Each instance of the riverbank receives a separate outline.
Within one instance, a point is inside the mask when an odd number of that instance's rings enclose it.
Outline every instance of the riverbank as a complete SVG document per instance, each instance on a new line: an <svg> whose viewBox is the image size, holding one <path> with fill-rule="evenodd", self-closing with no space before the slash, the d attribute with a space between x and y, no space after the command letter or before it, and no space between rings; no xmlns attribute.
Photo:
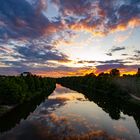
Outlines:
<svg viewBox="0 0 140 140"><path fill-rule="evenodd" d="M96 94L103 96L105 98L115 99L116 100L121 101L140 106L140 99L139 95L140 89L140 77L133 76L131 77L121 77L103 76L76 76L74 77L68 77L58 78L57 81L60 84L67 87L83 93L83 92L89 96L92 97Z"/></svg>
<svg viewBox="0 0 140 140"><path fill-rule="evenodd" d="M0 77L0 116L4 115L5 114L13 109L17 106L19 106L27 102L31 102L35 99L39 97L39 98L43 98L46 97L52 93L56 86L55 80L52 78L44 78L34 75L31 75L27 76L10 76Z"/></svg>
<svg viewBox="0 0 140 140"><path fill-rule="evenodd" d="M52 89L45 93L39 93L35 96L34 96L31 98L27 100L25 100L25 101L21 103L15 104L11 105L13 104L9 105L11 104L7 105L9 104L1 105L0 106L0 117L4 116L6 114L11 111L15 109L16 107L21 106L25 104L29 104L27 103L32 102L37 99L40 99L40 102L47 97L54 91L55 87L55 85L53 89L52 87ZM39 103L38 101L37 104ZM36 103L35 104L36 106Z"/></svg>
<svg viewBox="0 0 140 140"><path fill-rule="evenodd" d="M0 120L0 133L3 132L7 131L14 127L15 127L16 124L20 124L19 123L22 119L26 119L29 114L35 110L38 105L42 102L53 92L56 87L56 85L52 90L46 93L42 94L40 94L27 101L25 101L22 103L18 104L15 106L9 105L5 105L1 106L2 108L1 107ZM7 121L8 120L10 121Z"/></svg>

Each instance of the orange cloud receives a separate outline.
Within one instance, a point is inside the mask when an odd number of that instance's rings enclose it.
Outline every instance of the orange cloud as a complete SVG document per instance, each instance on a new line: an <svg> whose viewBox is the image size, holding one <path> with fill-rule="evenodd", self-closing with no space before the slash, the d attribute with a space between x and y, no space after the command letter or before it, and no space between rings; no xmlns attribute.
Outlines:
<svg viewBox="0 0 140 140"><path fill-rule="evenodd" d="M132 28L140 26L140 19L138 18L133 18L128 21L129 22L118 24L117 26L111 27L110 31L113 33L114 32L119 31L123 31L129 28L130 28L134 29Z"/></svg>
<svg viewBox="0 0 140 140"><path fill-rule="evenodd" d="M137 70L134 68L118 68L120 72L121 75L125 74L129 74L132 75L137 73ZM111 68L107 69L104 69L106 70L100 69L96 69L96 73L95 71L96 75L97 75L102 72L109 73L110 73Z"/></svg>
<svg viewBox="0 0 140 140"><path fill-rule="evenodd" d="M101 37L106 35L107 33L103 31L104 29L105 28L101 25L96 25L96 24L89 26L87 22L88 21L85 21L81 23L77 23L70 25L69 24L69 28L72 30L79 31L85 31L90 33L94 35L95 36L101 36Z"/></svg>
<svg viewBox="0 0 140 140"><path fill-rule="evenodd" d="M42 30L42 34L47 36L57 32L59 31L59 27L54 26L56 25L50 24L48 25L44 28Z"/></svg>
<svg viewBox="0 0 140 140"><path fill-rule="evenodd" d="M68 70L57 70L57 68L54 72L53 70L51 71L52 70L48 71L42 71L36 70L38 71L33 71L33 74L39 75L43 77L57 77L72 76L83 76L90 73L94 73L95 71L95 69L83 68L68 68Z"/></svg>
<svg viewBox="0 0 140 140"><path fill-rule="evenodd" d="M128 28L132 28L132 29L136 27L140 26L140 19L136 18L134 18L129 21L127 22L129 23L122 23L110 28L109 26L109 28L105 30L105 25L102 24L104 23L100 24L95 24L91 26L89 26L87 21L89 20L82 22L83 23L78 23L68 26L71 27L69 28L73 30L77 30L80 31L78 30L86 31L91 33L95 36L105 36L109 33L117 32L120 31L124 31L128 29ZM119 38L120 41L125 40L129 37L124 37L126 38L121 38L121 39Z"/></svg>
<svg viewBox="0 0 140 140"><path fill-rule="evenodd" d="M72 76L83 76L87 74L94 73L96 75L97 75L102 72L109 73L112 68L111 67L105 68L107 67L103 68L104 67L100 68L81 68L83 67L77 68L69 68L71 67L67 68L66 70L66 67L64 71L63 68L60 70L55 69L57 70L43 71L36 70L38 71L33 71L34 74L39 75L43 77L57 77ZM137 68L136 68L132 66L126 66L122 67L118 67L118 68L120 71L121 75L126 74L130 74L132 75L137 73Z"/></svg>

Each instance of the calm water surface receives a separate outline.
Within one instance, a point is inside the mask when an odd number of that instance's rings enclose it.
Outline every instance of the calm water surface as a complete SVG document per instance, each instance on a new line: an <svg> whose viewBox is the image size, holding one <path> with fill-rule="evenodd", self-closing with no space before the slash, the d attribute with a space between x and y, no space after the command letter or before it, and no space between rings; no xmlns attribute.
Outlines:
<svg viewBox="0 0 140 140"><path fill-rule="evenodd" d="M126 115L121 112L120 115L120 119L116 120L112 119L104 110L92 101L90 101L82 94L64 87L57 85L55 91L42 103L36 108L34 112L29 115L26 120L21 120L19 124L11 130L0 135L0 140L48 140L64 140L62 139L69 140L92 140L96 139L103 140L101 139L108 140L140 140L140 135L139 130L133 117Z"/></svg>

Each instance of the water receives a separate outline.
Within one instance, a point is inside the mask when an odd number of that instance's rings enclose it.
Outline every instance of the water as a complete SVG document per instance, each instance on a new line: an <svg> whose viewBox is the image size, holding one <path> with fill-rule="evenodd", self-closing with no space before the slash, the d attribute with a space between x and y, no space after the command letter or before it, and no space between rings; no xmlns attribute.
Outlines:
<svg viewBox="0 0 140 140"><path fill-rule="evenodd" d="M92 140L96 139L103 140L101 139L108 140L140 140L140 135L138 125L139 125L139 121L137 112L125 109L117 109L117 111L110 104L110 108L104 101L91 101L82 94L64 87L57 85L55 91L43 102L24 120L21 120L19 124L18 124L13 128L9 131L1 134L0 140L47 140L45 139L52 140L59 140L63 139L68 140L72 139L73 140ZM119 118L115 120L111 114L118 116L119 113Z"/></svg>

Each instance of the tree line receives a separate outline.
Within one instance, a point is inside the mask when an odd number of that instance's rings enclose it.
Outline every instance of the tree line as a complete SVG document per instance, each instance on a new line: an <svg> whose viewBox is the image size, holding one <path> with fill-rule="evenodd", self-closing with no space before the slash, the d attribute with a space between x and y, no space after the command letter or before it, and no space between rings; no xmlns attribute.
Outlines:
<svg viewBox="0 0 140 140"><path fill-rule="evenodd" d="M134 75L126 75L120 76L120 71L117 69L113 69L109 72L111 73L103 73L105 72L100 73L97 77L94 73L87 74L84 76L63 77L57 79L57 82L65 86L82 92L83 91L85 91L88 95L93 96L93 94L101 94L105 96L107 96L111 98L116 98L124 100L129 100L130 96L130 94L133 94L140 97L140 75L138 72Z"/></svg>
<svg viewBox="0 0 140 140"><path fill-rule="evenodd" d="M28 101L33 98L37 96L48 96L55 88L55 80L51 78L44 78L34 75L30 75L32 74L24 76L23 75L19 76L0 76L0 104L17 104L25 102L23 101Z"/></svg>

